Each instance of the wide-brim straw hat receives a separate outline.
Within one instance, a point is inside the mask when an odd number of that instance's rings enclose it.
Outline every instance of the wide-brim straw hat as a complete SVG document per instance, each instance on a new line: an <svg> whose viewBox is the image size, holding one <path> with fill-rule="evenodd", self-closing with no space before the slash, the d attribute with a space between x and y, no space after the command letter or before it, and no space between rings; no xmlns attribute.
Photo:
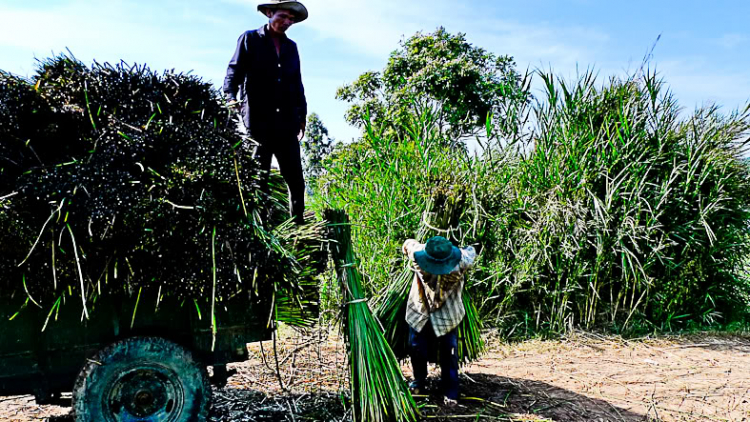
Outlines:
<svg viewBox="0 0 750 422"><path fill-rule="evenodd" d="M268 0L264 3L259 4L257 8L261 13L265 14L266 10L274 10L283 9L291 11L296 15L296 22L302 22L308 18L308 11L303 4L296 0Z"/></svg>

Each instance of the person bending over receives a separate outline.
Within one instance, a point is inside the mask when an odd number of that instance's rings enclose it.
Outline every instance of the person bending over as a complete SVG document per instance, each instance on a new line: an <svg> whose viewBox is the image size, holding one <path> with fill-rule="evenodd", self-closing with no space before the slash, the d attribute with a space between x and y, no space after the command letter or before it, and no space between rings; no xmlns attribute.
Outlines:
<svg viewBox="0 0 750 422"><path fill-rule="evenodd" d="M414 380L410 385L411 391L418 395L425 391L428 360L437 345L441 370L441 388L446 405L454 406L459 395L457 340L456 328L465 316L465 311L462 296L465 272L473 265L476 253L473 247L469 246L460 249L443 237L437 236L428 240L424 245L413 239L406 240L402 247L402 252L412 260L414 275L407 304L406 319L410 328L409 344Z"/></svg>

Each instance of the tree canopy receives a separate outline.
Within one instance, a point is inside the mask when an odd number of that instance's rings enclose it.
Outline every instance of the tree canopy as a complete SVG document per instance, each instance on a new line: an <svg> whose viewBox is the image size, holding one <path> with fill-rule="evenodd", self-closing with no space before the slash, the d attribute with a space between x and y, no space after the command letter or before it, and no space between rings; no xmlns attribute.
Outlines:
<svg viewBox="0 0 750 422"><path fill-rule="evenodd" d="M320 118L315 112L308 116L305 138L302 143L302 152L303 168L306 179L312 179L318 177L323 171L323 159L332 152L335 140L329 136L328 130L324 125Z"/></svg>
<svg viewBox="0 0 750 422"><path fill-rule="evenodd" d="M377 130L398 132L409 125L409 115L435 114L441 133L455 139L474 134L487 126L488 117L494 120L503 119L517 104L526 102L529 97L526 81L516 70L513 58L509 56L498 56L468 42L463 33L451 34L441 27L429 35L419 32L400 43L400 48L392 52L383 72L365 72L355 81L337 90L337 98L352 104L345 115L348 123L362 128L364 115Z"/></svg>

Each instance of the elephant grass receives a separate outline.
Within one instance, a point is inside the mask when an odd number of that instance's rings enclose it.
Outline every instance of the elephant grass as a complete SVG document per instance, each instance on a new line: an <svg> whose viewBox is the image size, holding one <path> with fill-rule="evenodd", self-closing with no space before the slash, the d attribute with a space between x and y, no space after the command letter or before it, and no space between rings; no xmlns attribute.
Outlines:
<svg viewBox="0 0 750 422"><path fill-rule="evenodd" d="M368 294L379 298L381 322L399 319L399 306L389 296L407 288L401 278L400 243L419 232L432 189L447 186L465 186L467 206L451 225L460 243L481 245L480 258L469 279L469 288L481 318L507 336L559 335L580 328L635 335L656 331L722 327L750 320L750 283L746 263L750 250L750 173L746 159L750 143L750 107L727 113L714 105L686 113L655 72L644 67L630 77L602 80L589 73L574 81L563 81L550 72L534 75L544 88L534 102L518 109L519 130L507 135L488 118L487 138L481 140L482 153L473 156L439 138L439 123L415 111L393 135L366 124L361 139L334 152L320 183L322 201L350 211L355 227L355 251L362 260ZM397 353L405 334L387 330L387 335Z"/></svg>

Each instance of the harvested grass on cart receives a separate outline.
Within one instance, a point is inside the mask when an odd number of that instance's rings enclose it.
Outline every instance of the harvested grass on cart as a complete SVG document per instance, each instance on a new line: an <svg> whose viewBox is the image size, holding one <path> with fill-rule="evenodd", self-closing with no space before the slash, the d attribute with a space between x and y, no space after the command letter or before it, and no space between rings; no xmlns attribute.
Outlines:
<svg viewBox="0 0 750 422"><path fill-rule="evenodd" d="M196 308L198 315L211 311L209 322L216 333L215 307L241 294L257 298L272 290L281 319L306 324L316 319L317 293L312 278L319 227L296 228L288 225L286 190L277 174L270 175L270 195L259 189L262 175L258 164L253 158L253 144L237 131L236 118L226 106L220 93L197 77L170 71L159 74L143 66L98 64L88 67L71 57L62 56L40 62L37 74L28 81L0 71L0 255L0 294L18 299L19 312L28 307L38 307L50 315L44 327L53 326L60 307L80 306L84 319L95 317L97 300L107 295L137 295L141 308L147 296L156 302L177 301Z"/></svg>

